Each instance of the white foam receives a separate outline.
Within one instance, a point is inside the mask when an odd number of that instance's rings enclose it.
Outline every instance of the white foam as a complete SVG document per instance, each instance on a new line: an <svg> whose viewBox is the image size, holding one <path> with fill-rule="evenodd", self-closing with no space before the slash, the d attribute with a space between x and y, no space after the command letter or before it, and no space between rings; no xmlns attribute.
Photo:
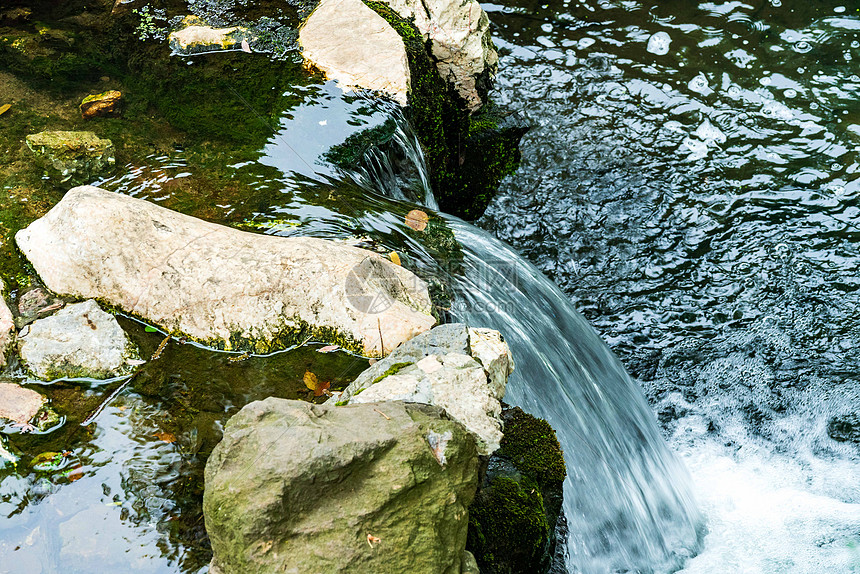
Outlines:
<svg viewBox="0 0 860 574"><path fill-rule="evenodd" d="M700 506L706 517L708 529L703 551L687 563L682 574L710 574L729 572L736 574L780 574L847 573L860 571L860 498L855 498L860 466L857 460L835 465L830 461L810 464L810 460L799 461L768 453L751 445L732 453L709 439L684 446L684 439L677 437L672 441L686 451L681 454L693 477ZM821 485L845 484L844 496L827 495L834 491Z"/></svg>

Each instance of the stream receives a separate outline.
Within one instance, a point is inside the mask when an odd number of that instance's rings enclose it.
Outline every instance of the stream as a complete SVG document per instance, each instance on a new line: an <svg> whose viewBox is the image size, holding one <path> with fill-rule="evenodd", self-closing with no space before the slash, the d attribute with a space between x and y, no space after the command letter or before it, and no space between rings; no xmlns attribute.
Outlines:
<svg viewBox="0 0 860 574"><path fill-rule="evenodd" d="M348 93L303 68L291 35L299 12L292 3L188 2L200 15L224 14L224 24L252 20L269 34L256 51L169 57L155 30L142 30L138 78L107 70L73 74L62 86L0 59L0 101L14 104L0 125L0 271L10 278L13 301L35 286L10 242L13 232L45 212L63 194L31 167L17 147L25 134L44 129L94 129L117 144L117 170L92 183L219 223L264 233L344 239L384 254L392 252L451 301L447 318L502 330L518 363L506 399L553 423L568 462L566 571L573 573L841 574L860 571L860 281L860 234L857 227L860 160L860 11L843 1L679 2L595 0L486 4L502 60L493 99L522 115L532 127L522 142L523 161L475 226L437 211L418 144L392 105ZM0 467L0 572L206 572L211 554L201 518L202 469L228 418L248 402L270 396L320 401L302 382L308 370L340 389L367 366L367 359L344 352L320 353L317 341L267 357L224 353L172 339L108 405L103 403L124 381L37 381L16 364L0 376L44 393L65 422L43 435L2 426L2 445L22 458ZM394 119L398 155L373 151L366 170L347 173L333 166L327 153L348 137ZM58 30L47 35L40 20L13 21L0 11L0 41L33 42L47 52L85 33L85 19L63 14L40 14ZM130 100L122 117L82 123L76 108L83 95L120 88ZM164 334L123 316L122 325L147 358L164 342ZM417 240L403 218L415 206L425 206L438 230ZM151 21L161 25L186 10L184 2L164 0ZM33 464L45 452L63 453L58 467L39 471Z"/></svg>

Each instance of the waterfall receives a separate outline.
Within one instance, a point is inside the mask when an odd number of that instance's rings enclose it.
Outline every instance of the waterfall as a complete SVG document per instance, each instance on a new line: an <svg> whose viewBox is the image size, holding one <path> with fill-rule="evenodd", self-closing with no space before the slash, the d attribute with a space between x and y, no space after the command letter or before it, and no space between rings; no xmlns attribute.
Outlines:
<svg viewBox="0 0 860 574"><path fill-rule="evenodd" d="M567 570L584 574L618 572L671 572L681 568L685 560L699 551L702 521L693 499L691 480L685 468L665 444L641 390L599 336L557 286L506 244L476 227L454 217L443 215L462 247L463 259L449 269L446 262L439 262L436 271L453 292L451 318L476 326L498 329L508 341L517 366L509 381L506 401L548 421L556 429L567 462L564 511L569 527ZM428 184L423 198L397 188L394 164L376 149L353 180L365 187L396 199L422 200L433 197ZM397 118L399 155L409 158L425 183L429 181L420 146L402 116ZM434 209L435 201L419 201Z"/></svg>

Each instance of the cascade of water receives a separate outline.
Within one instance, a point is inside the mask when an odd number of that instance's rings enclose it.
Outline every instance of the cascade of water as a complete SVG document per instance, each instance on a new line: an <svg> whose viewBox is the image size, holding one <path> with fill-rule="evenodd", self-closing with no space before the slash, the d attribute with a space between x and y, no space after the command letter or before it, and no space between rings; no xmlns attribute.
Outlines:
<svg viewBox="0 0 860 574"><path fill-rule="evenodd" d="M455 217L444 216L462 247L463 259L448 267L440 262L438 271L454 292L451 314L458 321L499 330L507 339L516 360L516 370L509 381L506 401L545 419L556 429L568 466L564 508L569 527L568 568L571 572L593 573L622 572L668 572L679 569L699 548L701 519L693 499L689 474L664 443L644 396L603 341L557 287L515 251L491 235ZM378 149L367 163L380 169L365 169L355 179L364 186L398 199L407 195L391 186L397 179L393 166ZM417 139L399 138L397 144L410 146L401 153L416 160L413 167L419 171L426 169ZM398 129L404 134L412 133L401 117ZM428 185L426 196L433 197Z"/></svg>
<svg viewBox="0 0 860 574"><path fill-rule="evenodd" d="M434 210L439 210L430 182L428 170L420 142L410 124L399 110L392 110L392 116L395 126L390 145L384 150L374 146L365 154L362 165L352 170L346 171L345 175L358 185L366 189L395 199L420 203Z"/></svg>

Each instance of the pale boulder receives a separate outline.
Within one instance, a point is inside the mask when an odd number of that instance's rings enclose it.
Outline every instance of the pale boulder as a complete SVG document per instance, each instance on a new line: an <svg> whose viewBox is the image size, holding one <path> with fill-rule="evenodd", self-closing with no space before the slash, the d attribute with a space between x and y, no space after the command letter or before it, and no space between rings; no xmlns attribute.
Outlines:
<svg viewBox="0 0 860 574"><path fill-rule="evenodd" d="M444 408L453 419L461 423L477 438L481 454L490 454L498 448L502 436L501 405L500 400L504 397L508 374L513 371L513 361L509 349L498 330L468 328L465 324L443 324L415 337L364 371L338 396L332 400L340 404L351 404L381 401L401 401L430 404Z"/></svg>
<svg viewBox="0 0 860 574"><path fill-rule="evenodd" d="M443 356L431 355L382 379L351 398L348 404L357 404L387 401L399 401L429 404L443 408L452 419L458 421L478 438L479 453L488 455L498 449L502 436L500 417L501 407L499 400L490 392L487 377L482 366L470 356L452 353Z"/></svg>
<svg viewBox="0 0 860 574"><path fill-rule="evenodd" d="M492 43L488 16L476 0L380 0L386 3L404 19L414 18L414 24L426 41L430 41L432 55L443 78L454 87L466 103L468 109L474 111L482 106L476 80L483 74L495 75L498 67L498 55Z"/></svg>
<svg viewBox="0 0 860 574"><path fill-rule="evenodd" d="M122 375L131 370L128 360L138 358L137 352L114 316L102 310L94 299L69 305L49 317L37 320L19 334L19 345L21 358L33 374L47 381L65 377L81 377L101 379Z"/></svg>
<svg viewBox="0 0 860 574"><path fill-rule="evenodd" d="M387 94L402 105L406 105L410 84L410 74L406 51L401 37L385 20L360 0L322 0L300 29L299 40L305 58L345 89L362 88Z"/></svg>
<svg viewBox="0 0 860 574"><path fill-rule="evenodd" d="M71 189L49 213L16 234L16 242L49 289L57 293L102 300L174 333L225 349L245 348L261 353L279 349L311 337L373 356L383 355L434 325L427 285L411 272L370 251L316 238L287 238L250 233L199 220L138 199L88 186Z"/></svg>

